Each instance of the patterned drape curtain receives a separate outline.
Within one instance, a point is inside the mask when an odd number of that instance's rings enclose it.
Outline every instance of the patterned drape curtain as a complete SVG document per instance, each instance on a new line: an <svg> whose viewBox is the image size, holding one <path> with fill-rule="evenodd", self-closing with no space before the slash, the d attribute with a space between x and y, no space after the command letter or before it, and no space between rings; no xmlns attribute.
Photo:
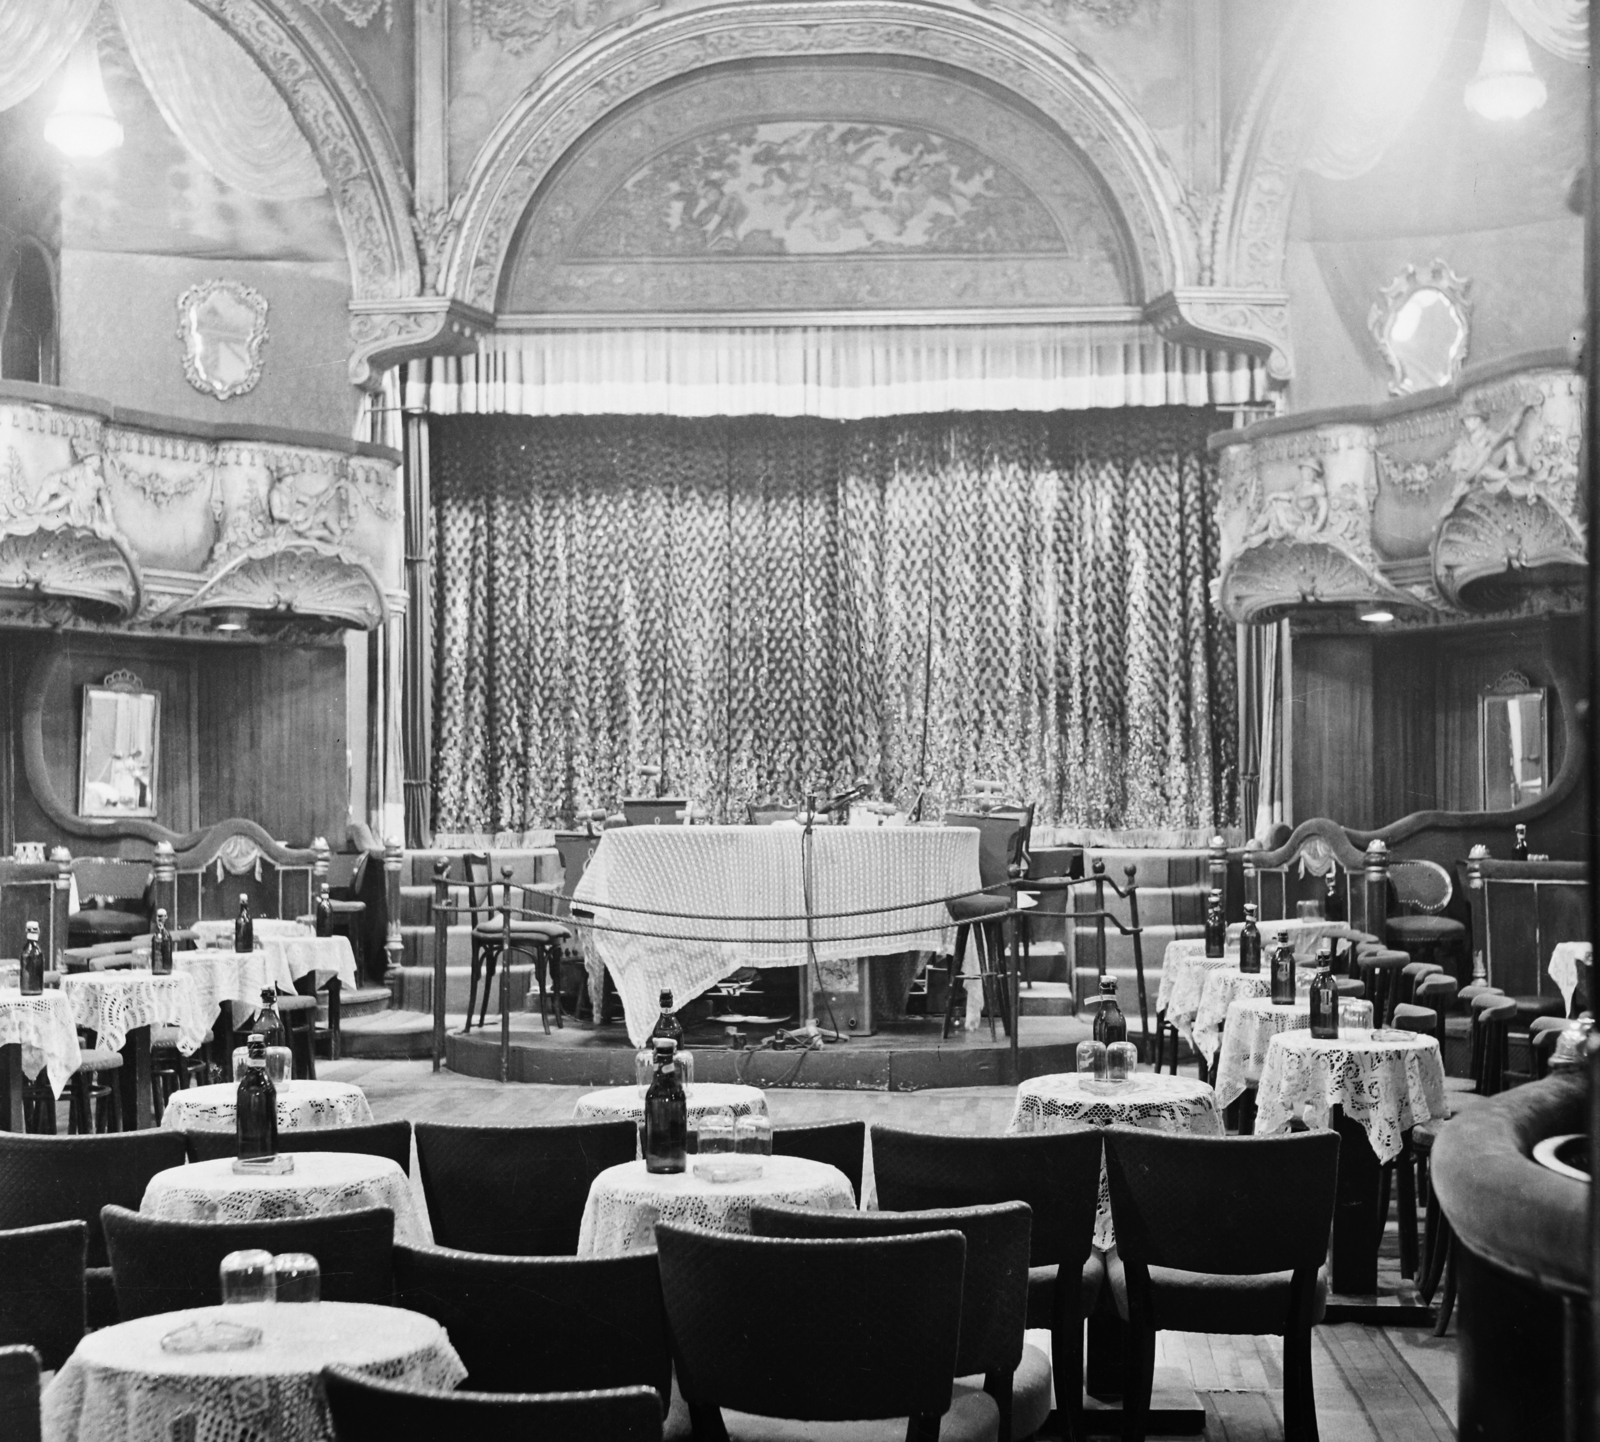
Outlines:
<svg viewBox="0 0 1600 1442"><path fill-rule="evenodd" d="M1206 582L1215 569L1214 474L1203 440L1219 423L1210 409L900 417L891 420L437 417L431 423L436 558L434 828L445 833L532 829L641 791L640 766L661 765L666 788L734 821L751 800L825 793L860 776L905 806L925 792L928 815L956 801L981 777L1040 804L1041 819L1098 827L1198 827L1235 817L1234 633L1214 616Z"/></svg>

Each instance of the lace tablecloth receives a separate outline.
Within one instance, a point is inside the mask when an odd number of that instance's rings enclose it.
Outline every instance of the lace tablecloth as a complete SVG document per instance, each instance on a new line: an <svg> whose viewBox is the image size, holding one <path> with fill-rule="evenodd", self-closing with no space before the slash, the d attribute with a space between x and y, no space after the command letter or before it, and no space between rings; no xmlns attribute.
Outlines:
<svg viewBox="0 0 1600 1442"><path fill-rule="evenodd" d="M314 936L314 927L293 919L252 918L252 936L258 949L267 939L288 939ZM193 932L198 944L210 947L232 947L235 923L232 919L195 921L188 929Z"/></svg>
<svg viewBox="0 0 1600 1442"><path fill-rule="evenodd" d="M777 826L642 826L605 830L573 895L574 909L592 913L595 924L581 930L593 993L598 995L599 967L609 971L621 996L630 1039L642 1046L658 1013L659 992L670 987L680 1007L740 967L800 966L807 960L801 829ZM811 913L865 912L815 919L816 955L822 961L915 951L946 951L953 936L944 899L980 889L977 829L937 827L870 828L822 826L812 836ZM689 920L680 913L693 913L725 919Z"/></svg>
<svg viewBox="0 0 1600 1442"><path fill-rule="evenodd" d="M20 1045L22 1069L28 1079L35 1079L41 1070L46 1070L54 1095L59 1096L70 1081L81 1060L76 1020L69 999L59 990L48 990L37 996L25 996L15 988L0 990L0 1045Z"/></svg>
<svg viewBox="0 0 1600 1442"><path fill-rule="evenodd" d="M641 1160L611 1167L597 1176L591 1186L580 1229L578 1252L579 1257L611 1256L654 1248L654 1225L661 1220L689 1223L721 1232L748 1234L750 1208L756 1201L853 1211L857 1203L849 1179L835 1167L805 1158L775 1155L762 1158L762 1176L732 1183L712 1183L694 1176L692 1156L688 1172L670 1175L650 1174Z"/></svg>
<svg viewBox="0 0 1600 1442"><path fill-rule="evenodd" d="M1347 1118L1361 1125L1381 1163L1400 1155L1405 1130L1447 1114L1444 1070L1438 1045L1434 1038L1410 1033L1403 1039L1372 1040L1365 1032L1332 1040L1314 1040L1308 1032L1288 1031L1272 1039L1260 1077L1256 1131L1265 1134L1284 1129L1297 1117L1313 1128L1327 1129L1332 1107L1341 1106Z"/></svg>
<svg viewBox="0 0 1600 1442"><path fill-rule="evenodd" d="M150 1179L140 1205L140 1212L171 1220L206 1220L237 1221L320 1215L384 1205L395 1213L395 1240L424 1245L431 1243L431 1230L418 1218L407 1176L393 1160L363 1153L298 1152L293 1172L276 1176L240 1176L232 1171L232 1159L226 1158L162 1170Z"/></svg>
<svg viewBox="0 0 1600 1442"><path fill-rule="evenodd" d="M1194 1046L1202 1053L1209 1064L1216 1056L1229 1009L1234 1000L1252 998L1271 998L1271 978L1268 970L1248 975L1240 972L1235 964L1213 968L1205 973L1200 1002L1191 1022L1191 1035ZM1297 995L1307 995L1315 972L1313 968L1297 966L1295 979Z"/></svg>
<svg viewBox="0 0 1600 1442"><path fill-rule="evenodd" d="M1573 997L1579 983L1581 967L1592 958L1592 944L1587 942L1562 942L1554 947L1548 967L1548 973L1562 994L1565 1014L1571 1015Z"/></svg>
<svg viewBox="0 0 1600 1442"><path fill-rule="evenodd" d="M259 1011L261 993L265 988L292 992L294 979L280 957L268 949L239 954L228 948L173 952L173 970L193 978L199 997L199 1004L210 1025L214 1024L224 1002L230 1002L234 1024L241 1024Z"/></svg>
<svg viewBox="0 0 1600 1442"><path fill-rule="evenodd" d="M362 1088L353 1084L327 1081L295 1080L276 1086L277 1124L280 1131L304 1131L370 1124L375 1120ZM164 1130L235 1132L237 1085L231 1082L177 1090L167 1104L160 1124Z"/></svg>
<svg viewBox="0 0 1600 1442"><path fill-rule="evenodd" d="M1028 1080L1018 1087L1013 1115L1007 1129L1012 1134L1056 1131L1086 1124L1096 1126L1120 1124L1207 1136L1222 1136L1225 1128L1210 1086L1196 1079L1142 1072L1122 1084L1096 1083L1091 1077L1075 1072L1046 1075ZM1104 1251L1114 1245L1108 1184L1102 1159L1094 1245Z"/></svg>
<svg viewBox="0 0 1600 1442"><path fill-rule="evenodd" d="M317 987L321 987L331 978L336 978L344 988L353 989L358 984L353 950L347 936L341 935L321 938L309 935L265 938L261 943L262 950L281 964L290 977L297 980L309 973L315 973Z"/></svg>
<svg viewBox="0 0 1600 1442"><path fill-rule="evenodd" d="M1310 1029L1309 1000L1298 1001L1292 1006L1277 1006L1266 997L1236 999L1228 1009L1217 1065L1216 1089L1218 1105L1225 1108L1243 1095L1249 1084L1260 1081L1271 1041L1282 1032ZM1372 1002L1355 998L1340 999L1340 1030L1370 1028L1373 1022Z"/></svg>
<svg viewBox="0 0 1600 1442"><path fill-rule="evenodd" d="M61 990L70 1002L76 1024L96 1032L99 1046L120 1051L130 1030L140 1027L173 1026L178 1030L178 1050L187 1056L202 1046L212 1016L204 1010L194 979L180 971L158 977L147 971L116 970L73 974L62 977Z"/></svg>
<svg viewBox="0 0 1600 1442"><path fill-rule="evenodd" d="M691 1120L696 1120L708 1110L727 1107L735 1116L751 1114L768 1115L766 1095L759 1087L721 1083L698 1083L688 1088L688 1111ZM574 1117L580 1120L643 1119L643 1101L636 1086L621 1086L580 1096L575 1106Z"/></svg>
<svg viewBox="0 0 1600 1442"><path fill-rule="evenodd" d="M88 1333L43 1394L44 1442L171 1442L178 1437L198 1442L334 1442L335 1436L319 1375L329 1362L345 1363L371 1376L437 1390L455 1389L468 1375L441 1325L432 1318L396 1307L326 1302L311 1304L253 1304L162 1313ZM217 1319L262 1330L262 1343L249 1350L182 1355L162 1351L160 1339L184 1325Z"/></svg>

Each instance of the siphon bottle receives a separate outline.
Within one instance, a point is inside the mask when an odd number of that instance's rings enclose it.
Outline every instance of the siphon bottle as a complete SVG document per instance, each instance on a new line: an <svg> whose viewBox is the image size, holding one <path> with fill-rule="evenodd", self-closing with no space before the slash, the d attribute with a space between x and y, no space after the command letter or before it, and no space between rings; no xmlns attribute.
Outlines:
<svg viewBox="0 0 1600 1442"><path fill-rule="evenodd" d="M1316 958L1316 970L1309 989L1310 1029L1313 1038L1334 1039L1338 1037L1339 997L1332 973L1333 945L1330 939L1322 939Z"/></svg>
<svg viewBox="0 0 1600 1442"><path fill-rule="evenodd" d="M332 931L333 907L328 883L323 883L315 907L315 932L317 937L322 938L331 937Z"/></svg>
<svg viewBox="0 0 1600 1442"><path fill-rule="evenodd" d="M1270 993L1271 1002L1276 1005L1292 1005L1295 1001L1295 955L1289 939L1289 931L1281 930L1271 958Z"/></svg>
<svg viewBox="0 0 1600 1442"><path fill-rule="evenodd" d="M654 1059L655 1073L644 1098L644 1127L643 1150L647 1171L653 1173L683 1173L687 1167L687 1096L678 1073L675 1059L676 1045L669 1039L659 1039L655 1046Z"/></svg>
<svg viewBox="0 0 1600 1442"><path fill-rule="evenodd" d="M240 892L238 913L236 917L234 931L234 951L239 954L254 951L254 940L253 923L250 911L248 894Z"/></svg>
<svg viewBox="0 0 1600 1442"><path fill-rule="evenodd" d="M1107 975L1100 978L1100 1002L1093 1024L1093 1040L1108 1047L1113 1043L1127 1041L1127 1023L1117 998L1118 984L1116 977Z"/></svg>
<svg viewBox="0 0 1600 1442"><path fill-rule="evenodd" d="M1222 893L1217 889L1212 889L1208 895L1205 924L1205 957L1210 958L1221 958L1225 955L1226 935L1226 924L1224 915Z"/></svg>
<svg viewBox="0 0 1600 1442"><path fill-rule="evenodd" d="M39 922L29 920L25 926L25 940L20 959L20 990L23 995L41 995L44 988L44 958L39 936Z"/></svg>
<svg viewBox="0 0 1600 1442"><path fill-rule="evenodd" d="M1323 913L1325 920L1343 922L1348 920L1348 911L1345 893L1339 884L1340 876L1338 868L1334 867L1329 871L1326 882Z"/></svg>
<svg viewBox="0 0 1600 1442"><path fill-rule="evenodd" d="M174 944L168 925L166 908L157 908L151 937L150 954L151 970L154 975L167 975L172 973Z"/></svg>
<svg viewBox="0 0 1600 1442"><path fill-rule="evenodd" d="M276 1155L277 1122L276 1117L276 1089L267 1071L267 1045L263 1035L256 1033L249 1037L245 1071L238 1084L236 1102L236 1125L237 1155L242 1159L268 1159Z"/></svg>
<svg viewBox="0 0 1600 1442"><path fill-rule="evenodd" d="M1244 907L1245 919L1239 942L1239 971L1243 974L1260 974L1262 954L1262 941L1257 919L1257 906L1253 903L1246 903Z"/></svg>

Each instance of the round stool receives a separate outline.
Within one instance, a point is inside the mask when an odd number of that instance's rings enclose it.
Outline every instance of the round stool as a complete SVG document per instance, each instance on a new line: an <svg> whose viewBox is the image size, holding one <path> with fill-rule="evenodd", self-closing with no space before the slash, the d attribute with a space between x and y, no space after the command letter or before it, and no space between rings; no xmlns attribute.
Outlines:
<svg viewBox="0 0 1600 1442"><path fill-rule="evenodd" d="M1387 1026L1398 998L1398 985L1401 968L1411 961L1407 952L1388 949L1378 949L1365 952L1358 957L1359 972L1366 989L1366 997L1372 1001L1374 1009L1374 1025L1380 1027Z"/></svg>
<svg viewBox="0 0 1600 1442"><path fill-rule="evenodd" d="M1386 918L1385 929L1387 945L1406 951L1412 960L1434 962L1457 976L1464 974L1467 955L1467 928L1462 922L1445 916L1426 913L1404 913ZM1443 965L1446 957L1450 958L1452 965Z"/></svg>
<svg viewBox="0 0 1600 1442"><path fill-rule="evenodd" d="M275 1004L287 1034L286 1040L294 1056L293 1074L295 1079L316 1080L315 1057L315 1042L317 998L299 993L279 994Z"/></svg>
<svg viewBox="0 0 1600 1442"><path fill-rule="evenodd" d="M124 1066L121 1052L98 1048L84 1048L80 1054L80 1063L71 1082L70 1130L74 1135L125 1130L121 1091L116 1074ZM52 1107L50 1131L55 1131ZM110 1124L106 1125L108 1111Z"/></svg>

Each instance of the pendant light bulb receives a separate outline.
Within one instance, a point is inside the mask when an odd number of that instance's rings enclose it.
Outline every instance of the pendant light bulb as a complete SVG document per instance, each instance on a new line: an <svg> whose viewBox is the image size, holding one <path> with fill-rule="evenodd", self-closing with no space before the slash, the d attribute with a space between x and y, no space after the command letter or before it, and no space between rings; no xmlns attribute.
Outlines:
<svg viewBox="0 0 1600 1442"><path fill-rule="evenodd" d="M1469 110L1490 121L1519 120L1544 105L1547 97L1546 86L1533 69L1523 30L1507 11L1501 0L1490 0L1488 23L1482 55L1477 73L1465 88L1464 101Z"/></svg>
<svg viewBox="0 0 1600 1442"><path fill-rule="evenodd" d="M55 106L45 122L44 135L47 141L68 156L76 159L97 157L121 145L124 137L123 127L112 112L100 68L97 43L92 33L86 31L74 48L66 64L63 85Z"/></svg>

